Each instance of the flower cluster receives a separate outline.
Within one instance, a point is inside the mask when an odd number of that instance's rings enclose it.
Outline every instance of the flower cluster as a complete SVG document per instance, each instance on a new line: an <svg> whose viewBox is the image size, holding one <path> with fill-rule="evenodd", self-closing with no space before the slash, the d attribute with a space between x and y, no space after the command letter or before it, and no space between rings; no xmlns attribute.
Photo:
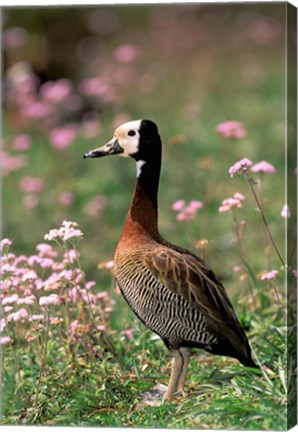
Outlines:
<svg viewBox="0 0 298 432"><path fill-rule="evenodd" d="M11 172L16 171L23 167L27 165L28 160L26 155L19 154L15 155L13 155L6 151L2 151L1 153L0 162L1 171L5 177L7 175Z"/></svg>
<svg viewBox="0 0 298 432"><path fill-rule="evenodd" d="M278 271L276 270L272 270L268 272L263 274L260 276L260 280L271 280L276 278L278 274Z"/></svg>
<svg viewBox="0 0 298 432"><path fill-rule="evenodd" d="M272 174L276 172L275 168L273 165L266 161L261 161L255 164L251 167L251 171L256 173L259 172L264 173L268 173Z"/></svg>
<svg viewBox="0 0 298 432"><path fill-rule="evenodd" d="M67 147L72 143L75 138L77 134L78 127L74 124L67 124L62 127L58 127L53 129L50 134L50 140L53 147L58 150L61 150Z"/></svg>
<svg viewBox="0 0 298 432"><path fill-rule="evenodd" d="M229 212L236 208L242 208L242 201L246 198L240 193L238 192L234 194L233 197L227 198L223 200L220 207L219 208L219 212L223 213L225 212Z"/></svg>
<svg viewBox="0 0 298 432"><path fill-rule="evenodd" d="M237 121L227 121L217 125L215 129L218 134L224 138L229 138L231 137L237 139L241 139L245 137L246 135L246 131L242 123L241 123Z"/></svg>
<svg viewBox="0 0 298 432"><path fill-rule="evenodd" d="M78 229L78 224L74 222L70 221L64 221L63 220L62 225L59 229L53 229L48 232L50 233L45 234L44 239L49 241L56 240L61 240L64 242L71 241L75 241L80 239L84 236L83 235L82 231Z"/></svg>
<svg viewBox="0 0 298 432"><path fill-rule="evenodd" d="M2 335L1 344L5 344L22 339L29 341L36 339L48 322L54 327L64 326L64 332L71 334L73 342L81 343L88 337L88 333L83 334L81 327L79 332L75 328L87 324L97 331L104 331L107 327L107 316L113 309L114 302L110 298L107 292L94 292L95 281L86 281L86 277L79 264L79 252L75 249L63 249L62 255L48 243L41 243L36 246L36 253L30 256L22 255L16 255L10 251L11 243L10 239L2 239L1 244L2 257L1 276L1 300L3 311L1 322L1 329ZM68 239L67 235L74 235L77 230L77 225L72 222L64 222L62 228L55 230L51 237L55 240L55 232L59 232L58 238ZM95 322L87 322L91 315L95 317ZM92 308L92 315L89 309Z"/></svg>
<svg viewBox="0 0 298 432"><path fill-rule="evenodd" d="M195 219L196 214L198 210L204 207L204 203L200 201L194 200L190 201L187 206L185 200L180 199L174 202L172 206L173 210L178 212L176 217L178 221L191 221Z"/></svg>
<svg viewBox="0 0 298 432"><path fill-rule="evenodd" d="M249 166L250 168L253 164L252 161L247 158L243 158L230 167L229 172L229 173L232 178L234 174L238 173L242 173L246 174L248 172Z"/></svg>

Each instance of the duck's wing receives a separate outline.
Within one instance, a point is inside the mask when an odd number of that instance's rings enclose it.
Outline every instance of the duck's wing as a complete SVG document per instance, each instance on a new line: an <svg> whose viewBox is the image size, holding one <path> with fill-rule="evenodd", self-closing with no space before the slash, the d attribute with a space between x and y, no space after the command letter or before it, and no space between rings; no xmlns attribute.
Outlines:
<svg viewBox="0 0 298 432"><path fill-rule="evenodd" d="M143 258L144 265L166 288L182 297L193 307L200 310L205 316L209 330L223 339L227 339L238 352L241 358L251 358L249 345L245 334L237 318L232 305L224 288L212 271L205 262L188 251L184 249L165 246L160 246L154 250L154 253L146 254Z"/></svg>

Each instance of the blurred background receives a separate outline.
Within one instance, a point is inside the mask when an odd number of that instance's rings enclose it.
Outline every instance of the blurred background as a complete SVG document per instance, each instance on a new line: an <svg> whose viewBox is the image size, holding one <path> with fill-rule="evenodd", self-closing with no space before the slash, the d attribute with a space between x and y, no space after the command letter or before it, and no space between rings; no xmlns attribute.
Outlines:
<svg viewBox="0 0 298 432"><path fill-rule="evenodd" d="M131 119L149 118L157 123L163 140L163 168L160 187L160 231L167 239L194 250L199 240L208 239L208 249L204 252L209 262L225 281L229 292L239 290L239 276L232 270L238 263L232 217L218 212L222 200L240 191L245 197L241 217L245 221L244 236L246 257L256 274L266 268L262 246L263 230L259 213L242 176L231 178L228 173L229 167L244 156L256 163L264 159L274 165L277 173L265 175L263 186L265 211L278 246L284 251L285 219L280 216L285 200L285 3L133 5L129 6L6 8L3 13L3 40L4 62L3 99L4 103L2 167L3 179L3 236L11 238L14 252L32 254L48 230L60 226L62 220L76 220L84 233L84 240L80 245L82 265L89 277L100 281L102 290L108 283L108 276L97 268L97 264L111 259L129 206L135 179L134 163L118 157L100 160L82 160L83 153L108 141L118 125ZM193 222L178 221L171 205L179 199L203 201L204 205ZM230 120L242 122L246 132L241 139L223 138L215 129L218 124ZM295 180L296 160L290 156L288 173ZM288 80L296 80L290 68ZM280 263L272 256L272 268ZM289 39L294 40L295 34L289 33Z"/></svg>

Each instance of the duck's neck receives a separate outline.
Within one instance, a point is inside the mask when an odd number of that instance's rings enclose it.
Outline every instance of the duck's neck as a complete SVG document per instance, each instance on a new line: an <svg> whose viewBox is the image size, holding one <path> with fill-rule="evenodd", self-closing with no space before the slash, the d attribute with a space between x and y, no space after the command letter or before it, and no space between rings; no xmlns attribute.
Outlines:
<svg viewBox="0 0 298 432"><path fill-rule="evenodd" d="M134 229L143 231L154 239L159 239L158 222L158 190L161 162L161 157L158 158L145 161L147 162L139 161L137 163L137 174L138 176L132 201L125 226L127 233Z"/></svg>

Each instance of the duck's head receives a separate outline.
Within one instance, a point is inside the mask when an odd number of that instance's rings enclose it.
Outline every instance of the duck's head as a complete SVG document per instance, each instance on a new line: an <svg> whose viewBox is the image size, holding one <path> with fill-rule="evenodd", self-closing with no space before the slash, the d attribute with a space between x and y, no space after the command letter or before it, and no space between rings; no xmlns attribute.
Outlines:
<svg viewBox="0 0 298 432"><path fill-rule="evenodd" d="M135 120L123 124L116 129L113 138L107 143L101 147L95 149L85 153L83 158L93 158L116 154L126 157L132 157L139 165L144 164L153 159L160 159L161 155L161 142L157 127L155 123L149 120Z"/></svg>

